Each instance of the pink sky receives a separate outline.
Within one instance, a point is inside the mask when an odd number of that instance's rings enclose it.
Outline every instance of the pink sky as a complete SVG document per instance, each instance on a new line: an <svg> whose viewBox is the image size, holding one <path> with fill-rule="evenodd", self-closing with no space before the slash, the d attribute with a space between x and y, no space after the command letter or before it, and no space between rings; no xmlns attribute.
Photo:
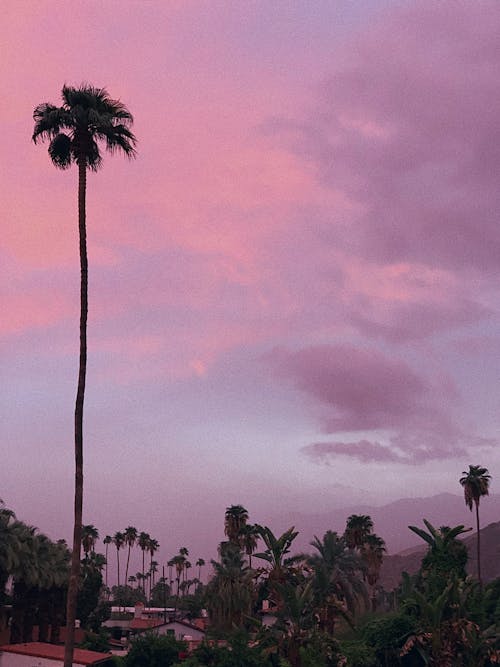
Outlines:
<svg viewBox="0 0 500 667"><path fill-rule="evenodd" d="M500 216L499 182L500 16L497 2L313 2L151 1L65 2L9 3L3 10L0 67L5 93L0 100L3 133L0 190L2 235L1 254L2 454L0 497L23 518L56 537L70 537L72 489L72 419L77 367L79 270L77 250L76 171L57 172L44 147L31 144L33 108L42 101L59 102L62 83L104 86L131 109L139 142L136 162L106 155L102 172L89 176L87 221L90 267L89 362L85 420L85 519L106 535L132 524L155 535L162 545L160 560L170 557L182 544L214 554L227 504L244 503L255 522L267 523L269 511L314 509L459 490L457 479L469 463L486 465L493 476L493 492L500 467L498 444Z"/></svg>

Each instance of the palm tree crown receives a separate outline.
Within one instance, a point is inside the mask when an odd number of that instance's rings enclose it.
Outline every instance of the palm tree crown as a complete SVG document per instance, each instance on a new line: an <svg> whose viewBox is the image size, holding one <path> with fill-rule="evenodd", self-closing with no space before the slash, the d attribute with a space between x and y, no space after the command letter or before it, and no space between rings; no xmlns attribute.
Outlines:
<svg viewBox="0 0 500 667"><path fill-rule="evenodd" d="M479 505L481 497L484 496L489 495L489 487L491 476L486 468L476 465L469 465L469 471L462 472L463 477L460 480L460 484L463 486L465 503L472 512L473 504Z"/></svg>
<svg viewBox="0 0 500 667"><path fill-rule="evenodd" d="M133 119L132 115L120 101L111 99L105 89L83 84L77 88L64 85L62 91L63 105L59 108L50 103L42 103L36 107L33 116L35 123L32 139L36 143L39 139L50 141L48 151L55 166L61 169L68 169L73 162L84 165L94 171L98 170L102 162L102 156L98 141L105 142L105 147L112 153L121 149L128 157L135 157L136 139L130 129Z"/></svg>
<svg viewBox="0 0 500 667"><path fill-rule="evenodd" d="M235 544L239 544L240 532L247 522L249 517L248 511L241 505L232 505L226 509L225 516L225 533L229 540Z"/></svg>

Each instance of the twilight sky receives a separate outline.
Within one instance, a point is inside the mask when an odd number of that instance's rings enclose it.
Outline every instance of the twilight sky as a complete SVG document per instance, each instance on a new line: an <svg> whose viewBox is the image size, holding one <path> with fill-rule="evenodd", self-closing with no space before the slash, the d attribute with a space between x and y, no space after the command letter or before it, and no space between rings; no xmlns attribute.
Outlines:
<svg viewBox="0 0 500 667"><path fill-rule="evenodd" d="M51 164L44 145L31 144L33 108L42 101L60 103L61 85L89 82L123 101L134 115L138 160L105 156L103 170L89 176L87 221L90 268L89 362L85 420L85 520L107 534L131 525L150 532L161 542L160 562L184 545L216 550L226 505L244 503L254 521L267 523L271 512L318 509L459 490L457 479L470 462L489 467L495 493L500 466L498 445L500 353L500 124L500 9L497 1L453 2L342 0L250 1L214 0L24 1L4 5L0 42L2 154L0 181L1 258L0 265L2 386L0 496L22 518L57 537L69 537L72 518L73 414L77 372L79 271L77 247L76 169L60 173Z"/></svg>

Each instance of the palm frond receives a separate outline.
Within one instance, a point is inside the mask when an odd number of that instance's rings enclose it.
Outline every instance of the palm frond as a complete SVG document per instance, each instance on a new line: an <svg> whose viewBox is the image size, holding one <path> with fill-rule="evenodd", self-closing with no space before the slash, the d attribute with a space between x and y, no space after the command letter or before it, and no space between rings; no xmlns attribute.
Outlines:
<svg viewBox="0 0 500 667"><path fill-rule="evenodd" d="M58 168L63 170L69 168L72 162L71 142L71 138L67 135L63 133L58 133L52 140L49 145L48 151L54 165Z"/></svg>

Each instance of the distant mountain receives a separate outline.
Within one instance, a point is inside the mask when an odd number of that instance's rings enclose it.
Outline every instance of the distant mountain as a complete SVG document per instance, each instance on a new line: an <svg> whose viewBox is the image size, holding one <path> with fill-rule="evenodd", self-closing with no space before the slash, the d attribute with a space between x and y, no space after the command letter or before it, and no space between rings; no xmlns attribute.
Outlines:
<svg viewBox="0 0 500 667"><path fill-rule="evenodd" d="M398 554L386 556L381 569L380 583L387 590L391 590L399 584L402 572L406 571L410 574L416 573L420 567L422 559L427 551L426 546L423 542L418 546ZM481 551L482 577L485 583L500 576L500 521L488 525L481 530ZM472 534L463 540L468 550L469 557L466 570L471 574L476 574L476 564L477 534Z"/></svg>
<svg viewBox="0 0 500 667"><path fill-rule="evenodd" d="M334 508L328 512L314 513L269 513L268 525L276 532L286 529L293 525L300 533L294 544L299 551L310 551L309 543L316 534L320 538L328 530L335 530L341 534L344 530L347 517L352 514L369 514L373 519L375 532L385 540L389 553L394 554L415 546L418 538L408 529L409 525L423 526L423 517L438 527L444 525L452 526L463 524L467 527L475 526L475 518L465 505L463 495L444 493L430 497L422 498L404 498L382 506L360 505L340 509ZM496 494L484 498L480 505L481 523L485 526L500 519L500 495Z"/></svg>

